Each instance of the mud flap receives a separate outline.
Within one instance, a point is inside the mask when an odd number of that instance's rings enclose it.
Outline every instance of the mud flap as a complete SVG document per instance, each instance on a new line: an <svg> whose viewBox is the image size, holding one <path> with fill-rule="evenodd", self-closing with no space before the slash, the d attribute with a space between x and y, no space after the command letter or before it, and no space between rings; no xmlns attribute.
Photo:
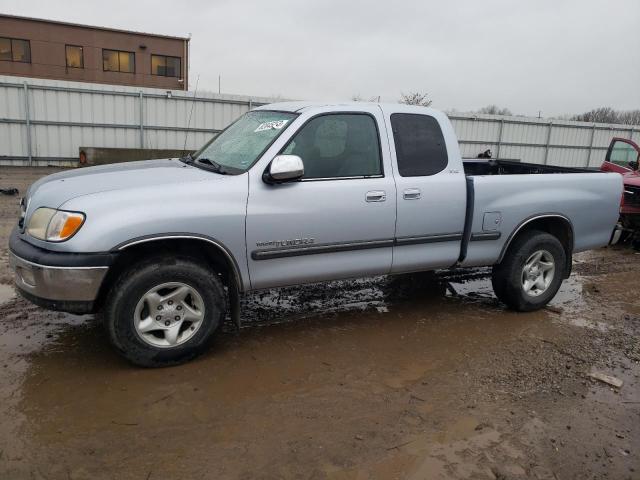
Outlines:
<svg viewBox="0 0 640 480"><path fill-rule="evenodd" d="M237 331L239 331L241 327L241 296L239 291L234 281L234 284L229 286L229 297L230 317L232 322L235 326Z"/></svg>
<svg viewBox="0 0 640 480"><path fill-rule="evenodd" d="M572 252L567 252L566 257L567 255L566 261L564 277L564 279L568 279L570 276L572 271L573 265L573 256Z"/></svg>

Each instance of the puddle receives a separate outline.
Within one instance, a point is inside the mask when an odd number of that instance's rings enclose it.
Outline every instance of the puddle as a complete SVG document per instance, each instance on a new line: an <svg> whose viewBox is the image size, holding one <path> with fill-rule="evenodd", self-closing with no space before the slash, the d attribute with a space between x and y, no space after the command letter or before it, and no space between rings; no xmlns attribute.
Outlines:
<svg viewBox="0 0 640 480"><path fill-rule="evenodd" d="M462 272L453 272L422 273L393 276L383 276L361 279L328 282L320 284L291 287L263 291L251 294L245 300L243 315L243 325L248 327L293 322L320 314L331 317L344 312L366 312L384 314L401 304L419 299L424 300L428 299L439 305L451 298L479 301L490 299L495 303L495 298L489 278L489 269L475 269Z"/></svg>
<svg viewBox="0 0 640 480"><path fill-rule="evenodd" d="M0 284L0 305L1 305L15 298L16 294L14 289L13 286L5 284Z"/></svg>
<svg viewBox="0 0 640 480"><path fill-rule="evenodd" d="M565 279L555 297L548 303L553 307L560 307L567 311L581 309L585 307L586 305L584 294L583 278L578 275L574 275L566 279Z"/></svg>
<svg viewBox="0 0 640 480"><path fill-rule="evenodd" d="M596 330L604 333L608 331L612 328L609 324L602 322L584 318L569 318L568 323L574 326Z"/></svg>

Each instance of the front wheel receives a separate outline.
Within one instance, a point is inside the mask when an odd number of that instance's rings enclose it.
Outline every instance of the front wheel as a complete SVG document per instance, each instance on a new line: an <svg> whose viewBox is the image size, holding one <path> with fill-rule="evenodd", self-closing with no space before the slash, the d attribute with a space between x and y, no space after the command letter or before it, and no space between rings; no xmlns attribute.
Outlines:
<svg viewBox="0 0 640 480"><path fill-rule="evenodd" d="M111 288L105 304L104 319L111 342L120 354L136 365L147 367L169 366L187 361L204 351L213 335L223 320L225 309L224 291L218 275L189 258L155 258L133 266L121 275Z"/></svg>
<svg viewBox="0 0 640 480"><path fill-rule="evenodd" d="M493 289L497 297L511 308L518 311L532 311L544 307L556 294L565 276L566 254L564 247L556 237L547 233L539 231L530 231L515 239L509 248L502 262L493 267L492 278Z"/></svg>

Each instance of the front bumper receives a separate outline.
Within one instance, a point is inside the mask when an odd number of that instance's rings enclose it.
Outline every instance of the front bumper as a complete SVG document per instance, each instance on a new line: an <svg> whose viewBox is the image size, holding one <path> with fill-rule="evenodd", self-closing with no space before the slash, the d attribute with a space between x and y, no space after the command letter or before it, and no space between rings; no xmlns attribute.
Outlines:
<svg viewBox="0 0 640 480"><path fill-rule="evenodd" d="M112 259L110 254L81 254L54 252L38 248L19 238L19 233L15 229L10 238L9 264L14 273L16 287L23 296L34 303L49 309L79 313L87 313L93 311L98 294Z"/></svg>
<svg viewBox="0 0 640 480"><path fill-rule="evenodd" d="M9 263L15 275L16 286L34 296L52 300L75 301L94 301L104 278L108 272L108 267L55 267L36 264L19 257L10 252L9 257Z"/></svg>

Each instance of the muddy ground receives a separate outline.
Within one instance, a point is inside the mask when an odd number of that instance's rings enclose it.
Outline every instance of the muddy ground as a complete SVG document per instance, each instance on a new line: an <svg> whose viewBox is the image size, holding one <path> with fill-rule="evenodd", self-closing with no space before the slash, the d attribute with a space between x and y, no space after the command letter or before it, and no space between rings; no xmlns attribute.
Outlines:
<svg viewBox="0 0 640 480"><path fill-rule="evenodd" d="M18 214L17 197L1 197L0 208L0 479L265 479L288 478L336 479L497 479L640 478L640 301L638 295L640 255L624 248L608 248L576 256L573 274L549 308L530 314L511 313L495 300L485 271L439 275L438 281L412 276L339 282L259 293L247 298L241 332L226 327L207 354L184 366L149 371L130 366L111 350L95 318L48 312L12 295L5 243ZM23 191L28 184L52 170L0 168L0 187L16 186ZM589 372L603 372L625 381L619 390L587 377Z"/></svg>

